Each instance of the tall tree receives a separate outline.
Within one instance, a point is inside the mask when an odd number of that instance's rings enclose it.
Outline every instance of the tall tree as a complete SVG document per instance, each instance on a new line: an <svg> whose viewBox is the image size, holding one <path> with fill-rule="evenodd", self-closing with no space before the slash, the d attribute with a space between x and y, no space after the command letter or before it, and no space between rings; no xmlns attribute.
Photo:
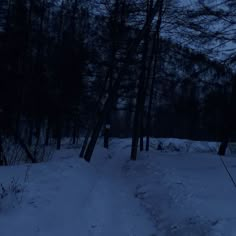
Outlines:
<svg viewBox="0 0 236 236"><path fill-rule="evenodd" d="M137 156L138 142L140 134L141 118L142 114L141 112L144 108L143 109L145 102L145 94L146 82L145 78L146 68L146 62L148 49L149 39L148 41L150 31L152 26L152 22L151 15L153 9L151 6L151 10L147 11L146 21L147 23L147 29L145 33L145 38L143 50L143 62L142 60L143 67L139 78L138 85L138 90L136 100L135 112L134 116L133 127L132 144L131 151L131 160L136 160ZM162 1L158 1L158 27L157 29L159 34L164 5L164 0L160 0Z"/></svg>

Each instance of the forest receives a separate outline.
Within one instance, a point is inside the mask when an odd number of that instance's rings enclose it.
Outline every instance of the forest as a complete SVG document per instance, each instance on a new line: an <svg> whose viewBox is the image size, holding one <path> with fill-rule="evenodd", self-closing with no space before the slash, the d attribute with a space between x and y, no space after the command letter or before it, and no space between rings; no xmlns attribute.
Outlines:
<svg viewBox="0 0 236 236"><path fill-rule="evenodd" d="M77 154L90 161L98 138L103 137L104 147L109 148L110 137L132 137L130 159L136 160L138 151L149 150L149 137L170 137L221 142L218 154L224 155L229 142L236 141L236 67L236 2L232 0L204 1L145 0L0 0L0 165L10 165L12 156L11 147L24 151L24 161L34 163L42 161L45 147L52 145L59 150L63 139L67 138L71 144L81 143L82 150Z"/></svg>

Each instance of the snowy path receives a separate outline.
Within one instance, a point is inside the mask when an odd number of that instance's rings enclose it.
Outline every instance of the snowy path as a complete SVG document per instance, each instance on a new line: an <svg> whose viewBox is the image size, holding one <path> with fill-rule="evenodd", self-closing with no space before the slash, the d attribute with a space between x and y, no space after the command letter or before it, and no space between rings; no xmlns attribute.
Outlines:
<svg viewBox="0 0 236 236"><path fill-rule="evenodd" d="M152 236L156 235L156 230L144 209L140 205L139 200L135 198L132 190L126 182L126 178L122 170L123 160L114 156L110 159L104 157L108 154L101 150L97 150L94 163L88 164L81 160L70 158L45 164L36 165L31 168L29 178L26 189L23 195L23 200L20 206L15 209L4 209L0 217L0 236L10 236L14 235L23 236L111 236ZM19 178L23 178L25 166L21 167L5 168L3 171L9 172L8 176L14 173ZM117 152L122 155L120 151Z"/></svg>
<svg viewBox="0 0 236 236"><path fill-rule="evenodd" d="M94 227L91 231L91 235L111 235L118 236L122 235L139 236L148 236L155 235L155 230L148 217L146 213L140 206L139 200L135 199L134 194L131 189L129 189L125 178L121 171L122 169L122 163L116 161L116 156L114 156L112 160L108 161L102 170L96 185L93 190L92 198L88 202L90 207L87 208L88 218ZM94 214L95 212L100 214Z"/></svg>

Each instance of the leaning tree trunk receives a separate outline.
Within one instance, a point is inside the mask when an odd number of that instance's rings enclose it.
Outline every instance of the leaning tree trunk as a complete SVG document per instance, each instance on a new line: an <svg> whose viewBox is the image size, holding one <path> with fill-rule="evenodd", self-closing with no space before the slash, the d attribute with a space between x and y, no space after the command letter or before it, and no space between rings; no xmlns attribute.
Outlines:
<svg viewBox="0 0 236 236"><path fill-rule="evenodd" d="M82 146L80 153L80 158L83 158L84 156L85 151L88 144L90 135L91 135L91 131L88 129L85 136Z"/></svg>
<svg viewBox="0 0 236 236"><path fill-rule="evenodd" d="M93 116L91 124L95 123L96 121L97 116L101 113L101 107L104 99L104 94L107 88L109 80L109 72L108 72L105 79L104 84L100 92L95 106L96 108L95 116ZM88 126L86 133L82 146L80 153L80 158L83 158L87 147L89 142L90 136L92 133L93 129L92 129L89 127Z"/></svg>
<svg viewBox="0 0 236 236"><path fill-rule="evenodd" d="M107 113L110 110L112 102L112 97L117 91L119 87L122 80L123 76L126 71L126 69L127 65L132 57L132 56L136 51L138 46L147 32L149 28L149 22L145 22L145 24L140 32L138 36L131 45L128 50L124 65L121 69L119 74L118 72L118 76L114 82L109 96L106 100L98 118L89 143L86 150L85 155L85 157L84 157L86 161L90 161L94 148L96 144L99 133L104 122L105 117ZM152 22L154 18L158 11L158 7L159 5L157 1L155 5L153 8L151 13L150 20Z"/></svg>

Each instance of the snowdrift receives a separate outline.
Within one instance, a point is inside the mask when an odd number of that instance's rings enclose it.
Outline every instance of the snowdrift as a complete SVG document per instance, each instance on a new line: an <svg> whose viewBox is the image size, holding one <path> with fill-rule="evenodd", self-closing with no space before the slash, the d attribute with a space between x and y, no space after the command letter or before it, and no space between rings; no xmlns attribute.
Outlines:
<svg viewBox="0 0 236 236"><path fill-rule="evenodd" d="M215 153L219 150L218 149L220 143L218 142L200 141L196 141L184 139L170 138L160 138L156 139L152 139L152 143L151 144L152 148L154 148L160 151L167 152L189 152L210 153Z"/></svg>

